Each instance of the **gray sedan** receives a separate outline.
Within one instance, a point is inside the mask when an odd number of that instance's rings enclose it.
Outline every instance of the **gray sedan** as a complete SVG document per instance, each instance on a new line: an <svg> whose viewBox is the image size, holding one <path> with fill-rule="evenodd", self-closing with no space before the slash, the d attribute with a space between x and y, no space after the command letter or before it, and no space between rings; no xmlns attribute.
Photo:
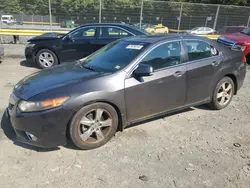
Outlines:
<svg viewBox="0 0 250 188"><path fill-rule="evenodd" d="M52 147L66 144L68 135L75 145L82 149L93 149L101 146L108 142L117 131L121 131L128 125L147 119L189 107L209 103L212 108L217 110L222 109L229 105L233 97L241 87L246 73L246 65L240 46L229 48L204 38L184 35L184 36L148 37L132 37L113 42L86 58L79 61L47 69L33 74L20 81L15 87L11 95L7 113L16 132L18 140L33 145L43 147Z"/></svg>

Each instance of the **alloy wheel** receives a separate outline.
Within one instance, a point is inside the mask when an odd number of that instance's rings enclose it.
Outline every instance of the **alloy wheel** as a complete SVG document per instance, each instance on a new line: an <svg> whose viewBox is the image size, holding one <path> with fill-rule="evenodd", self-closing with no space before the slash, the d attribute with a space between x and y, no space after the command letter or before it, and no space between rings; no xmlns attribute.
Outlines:
<svg viewBox="0 0 250 188"><path fill-rule="evenodd" d="M89 143L97 143L103 141L107 135L108 135L112 128L112 119L111 114L107 111L101 108L97 108L90 111L84 115L80 122L80 129L78 130L80 138L82 139L82 141Z"/></svg>
<svg viewBox="0 0 250 188"><path fill-rule="evenodd" d="M233 93L233 88L232 84L228 82L223 82L225 83L222 83L218 90L217 95L217 100L220 105L223 106L227 105L230 101L232 97Z"/></svg>

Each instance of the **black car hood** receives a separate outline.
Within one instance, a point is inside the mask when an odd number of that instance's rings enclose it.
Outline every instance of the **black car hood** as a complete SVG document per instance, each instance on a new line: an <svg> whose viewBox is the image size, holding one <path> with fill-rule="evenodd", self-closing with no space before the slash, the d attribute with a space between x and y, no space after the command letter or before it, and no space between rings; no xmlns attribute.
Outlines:
<svg viewBox="0 0 250 188"><path fill-rule="evenodd" d="M42 41L55 40L60 40L61 38L57 36L36 36L38 37L34 37L28 40L28 42Z"/></svg>
<svg viewBox="0 0 250 188"><path fill-rule="evenodd" d="M94 72L81 67L78 62L73 62L75 63L72 63L61 65L34 73L24 78L20 81L18 83L15 87L14 90L14 94L18 97L23 98L21 99L27 100L32 97L38 94L60 87L86 80L99 77L103 75L102 73L98 72Z"/></svg>

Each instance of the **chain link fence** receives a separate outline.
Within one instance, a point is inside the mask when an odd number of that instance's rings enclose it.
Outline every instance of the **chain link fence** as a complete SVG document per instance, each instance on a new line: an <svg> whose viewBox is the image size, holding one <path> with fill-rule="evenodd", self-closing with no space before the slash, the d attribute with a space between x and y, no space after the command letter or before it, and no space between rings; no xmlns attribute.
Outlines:
<svg viewBox="0 0 250 188"><path fill-rule="evenodd" d="M249 26L250 18L250 7L231 6L210 4L184 3L178 2L160 1L144 0L132 6L120 3L114 4L111 5L109 0L96 0L95 5L97 6L90 7L86 7L80 11L66 14L62 14L59 7L51 7L52 11L52 18L50 21L49 12L49 4L48 7L48 12L43 15L15 14L1 10L0 11L1 16L4 15L13 15L15 22L8 24L1 22L0 28L12 28L49 29L54 30L77 27L77 26L89 23L121 23L132 24L138 26L142 26L146 24L153 25L161 24L176 32L188 30L193 28L206 26L217 30L225 26Z"/></svg>

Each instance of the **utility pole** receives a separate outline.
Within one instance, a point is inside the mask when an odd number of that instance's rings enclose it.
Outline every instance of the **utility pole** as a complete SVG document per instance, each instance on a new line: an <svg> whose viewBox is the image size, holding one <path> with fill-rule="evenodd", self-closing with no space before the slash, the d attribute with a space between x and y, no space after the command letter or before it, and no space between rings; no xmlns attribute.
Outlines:
<svg viewBox="0 0 250 188"><path fill-rule="evenodd" d="M52 20L51 7L51 0L49 0L49 13L50 25L50 29L52 32Z"/></svg>
<svg viewBox="0 0 250 188"><path fill-rule="evenodd" d="M216 29L217 21L220 8L220 5L218 5L216 14L213 27L214 31Z"/></svg>
<svg viewBox="0 0 250 188"><path fill-rule="evenodd" d="M141 0L141 6L140 19L140 28L141 30L142 22L143 16L142 18L143 10L143 0Z"/></svg>
<svg viewBox="0 0 250 188"><path fill-rule="evenodd" d="M250 14L249 16L247 24L247 27L249 27L250 18Z"/></svg>
<svg viewBox="0 0 250 188"><path fill-rule="evenodd" d="M102 13L102 0L99 0L99 23L101 23Z"/></svg>
<svg viewBox="0 0 250 188"><path fill-rule="evenodd" d="M180 12L178 26L178 35L179 33L180 27L182 15L183 5L183 3L181 3L181 7Z"/></svg>

